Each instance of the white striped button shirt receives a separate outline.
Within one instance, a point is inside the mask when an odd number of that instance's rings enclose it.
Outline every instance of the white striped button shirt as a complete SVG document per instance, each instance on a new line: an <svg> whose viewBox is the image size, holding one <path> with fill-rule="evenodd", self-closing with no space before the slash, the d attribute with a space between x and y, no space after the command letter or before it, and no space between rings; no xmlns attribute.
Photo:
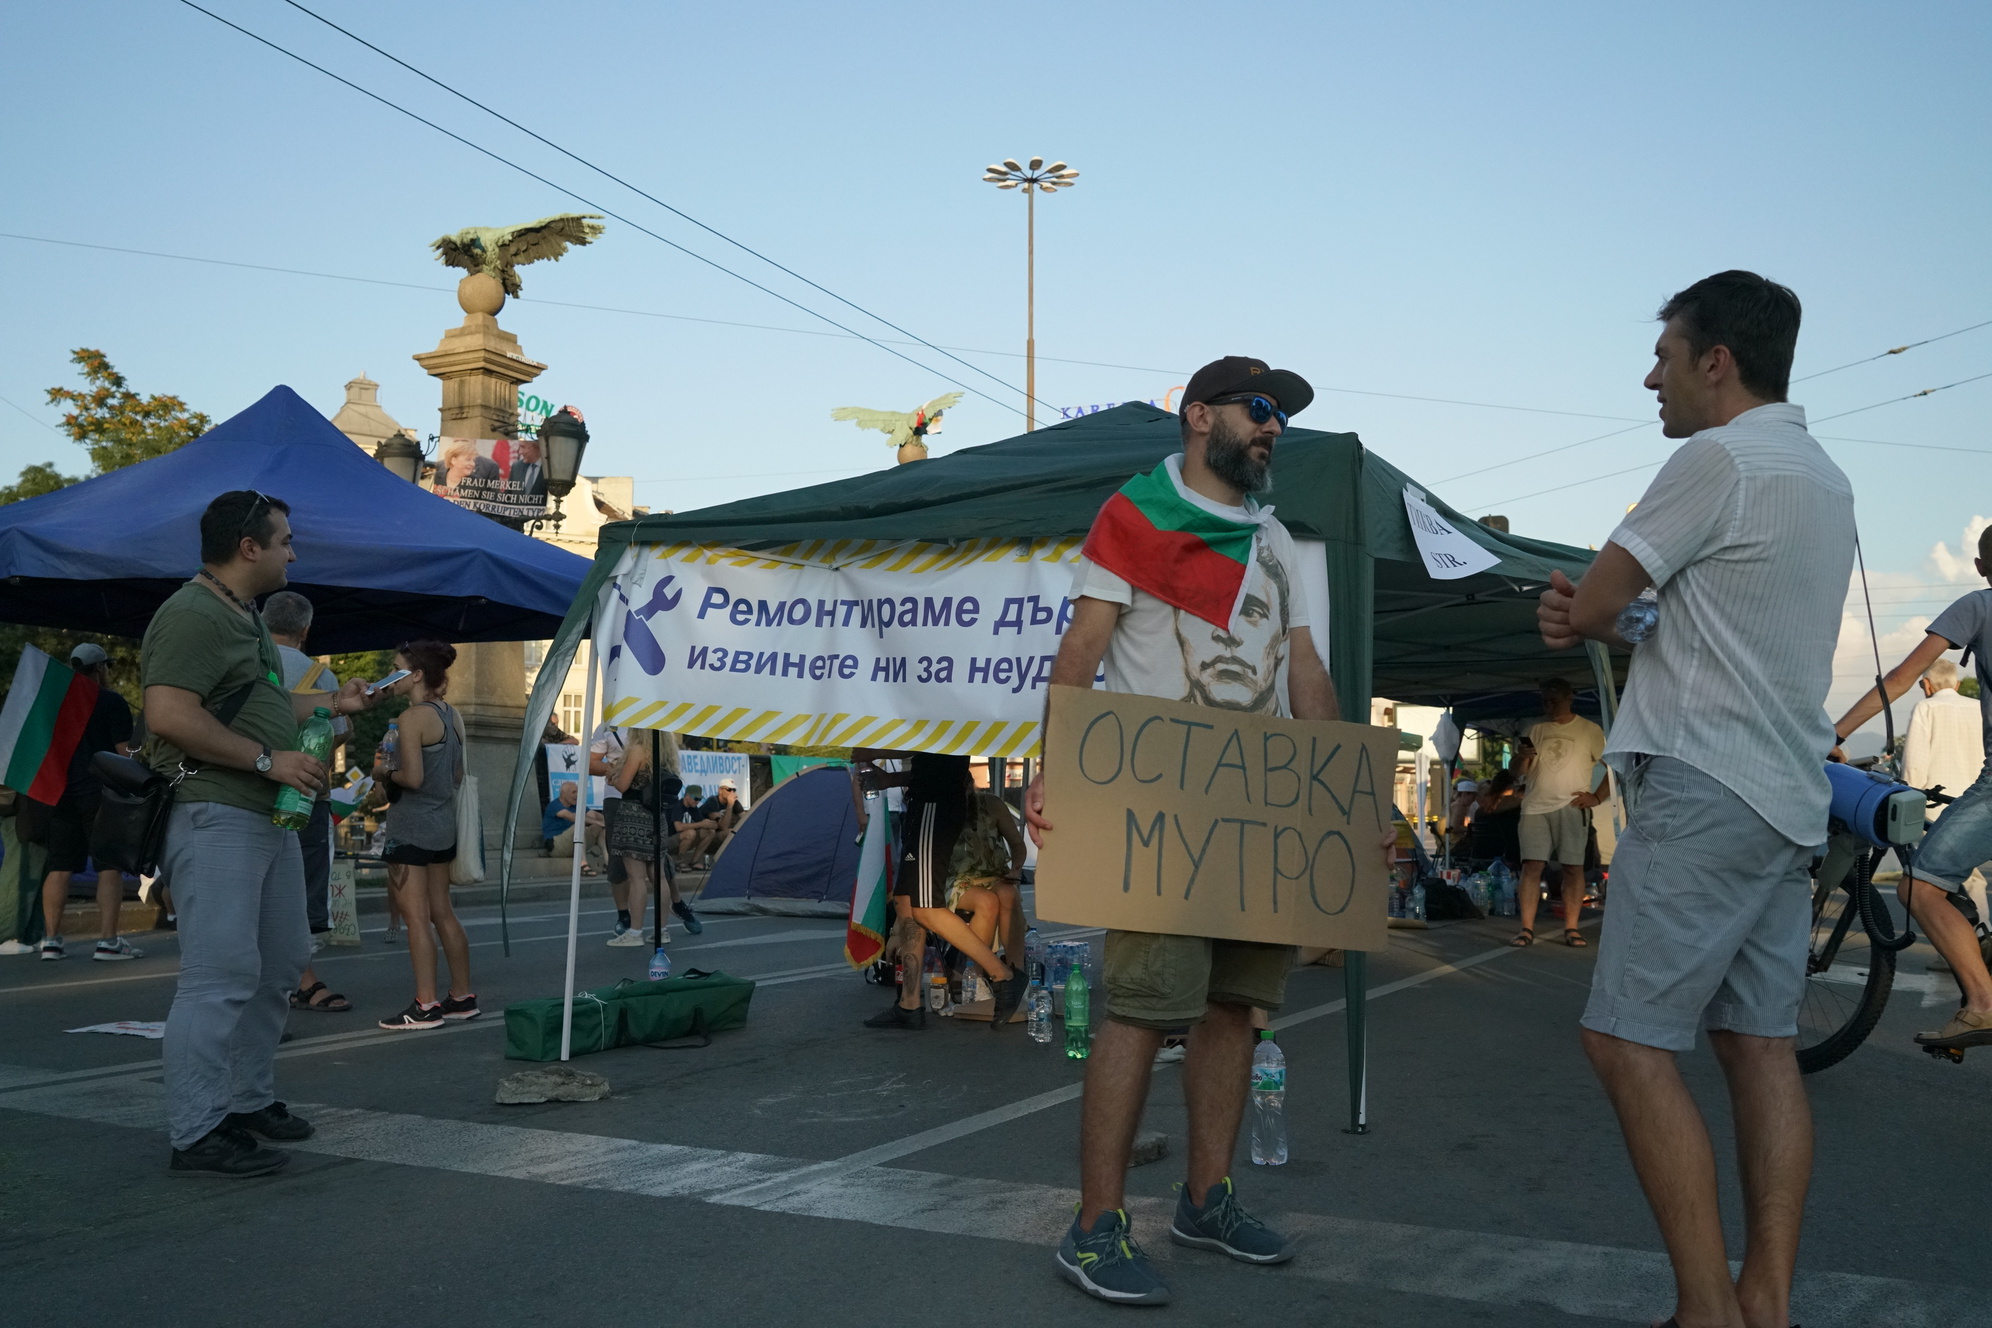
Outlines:
<svg viewBox="0 0 1992 1328"><path fill-rule="evenodd" d="M1779 402L1746 411L1726 425L1696 433L1668 459L1638 505L1609 538L1637 558L1659 592L1659 626L1634 652L1625 697L1607 749L1606 762L1622 775L1636 753L1671 756L1702 770L1736 793L1784 837L1807 846L1825 841L1830 794L1822 766L1834 735L1823 705L1832 680L1832 661L1855 553L1851 484L1806 431L1803 408Z"/></svg>

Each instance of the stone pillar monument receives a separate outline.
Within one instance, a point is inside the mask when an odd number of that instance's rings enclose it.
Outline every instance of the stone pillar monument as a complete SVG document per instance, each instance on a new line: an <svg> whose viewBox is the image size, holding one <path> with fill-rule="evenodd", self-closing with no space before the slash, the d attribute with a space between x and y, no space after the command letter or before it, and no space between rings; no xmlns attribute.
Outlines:
<svg viewBox="0 0 1992 1328"><path fill-rule="evenodd" d="M508 439L516 434L517 387L536 378L547 367L522 355L517 337L499 327L495 318L506 298L499 280L486 272L473 272L458 284L458 301L466 315L462 324L445 332L436 349L412 357L429 373L442 381L441 436ZM522 733L526 696L523 642L500 642L460 645L448 699L462 714L467 742L466 771L479 776L487 851L499 846L505 806ZM539 807L522 807L525 837L514 842L524 847L537 837Z"/></svg>

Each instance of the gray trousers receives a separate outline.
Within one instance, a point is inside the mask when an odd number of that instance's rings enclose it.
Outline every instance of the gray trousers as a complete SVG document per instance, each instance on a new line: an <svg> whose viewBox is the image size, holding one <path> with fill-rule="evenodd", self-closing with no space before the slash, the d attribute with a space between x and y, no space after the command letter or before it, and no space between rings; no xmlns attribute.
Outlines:
<svg viewBox="0 0 1992 1328"><path fill-rule="evenodd" d="M296 834L275 826L268 816L213 802L176 803L170 815L164 866L172 882L182 963L162 1045L170 1138L174 1148L189 1148L232 1112L254 1112L276 1100L274 1060L288 1014L288 999L309 959L302 860Z"/></svg>

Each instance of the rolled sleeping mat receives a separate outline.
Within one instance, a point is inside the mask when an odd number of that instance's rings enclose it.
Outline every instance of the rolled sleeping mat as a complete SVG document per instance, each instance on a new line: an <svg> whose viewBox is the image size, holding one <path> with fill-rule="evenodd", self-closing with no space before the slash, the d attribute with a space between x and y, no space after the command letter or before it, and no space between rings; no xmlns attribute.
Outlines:
<svg viewBox="0 0 1992 1328"><path fill-rule="evenodd" d="M1829 762L1824 766L1832 790L1830 816L1872 846L1884 848L1915 845L1924 834L1927 799L1923 792L1896 780L1846 764Z"/></svg>

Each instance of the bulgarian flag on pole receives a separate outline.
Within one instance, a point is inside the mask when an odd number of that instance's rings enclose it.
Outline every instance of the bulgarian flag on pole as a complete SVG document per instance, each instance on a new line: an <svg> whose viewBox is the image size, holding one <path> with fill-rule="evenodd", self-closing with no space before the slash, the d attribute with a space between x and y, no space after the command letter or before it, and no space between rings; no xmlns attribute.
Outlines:
<svg viewBox="0 0 1992 1328"><path fill-rule="evenodd" d="M881 794L874 811L869 815L862 844L848 923L845 957L853 968L865 968L880 958L891 924L891 815Z"/></svg>
<svg viewBox="0 0 1992 1328"><path fill-rule="evenodd" d="M99 692L99 685L29 645L23 649L4 707L0 707L0 782L44 804L55 805L66 789L69 765L94 710Z"/></svg>
<svg viewBox="0 0 1992 1328"><path fill-rule="evenodd" d="M1182 496L1171 457L1153 471L1130 479L1100 510L1081 549L1086 558L1168 604L1222 628L1229 628L1242 592L1260 522L1272 514L1269 507L1254 510L1255 521L1240 522L1212 513Z"/></svg>

